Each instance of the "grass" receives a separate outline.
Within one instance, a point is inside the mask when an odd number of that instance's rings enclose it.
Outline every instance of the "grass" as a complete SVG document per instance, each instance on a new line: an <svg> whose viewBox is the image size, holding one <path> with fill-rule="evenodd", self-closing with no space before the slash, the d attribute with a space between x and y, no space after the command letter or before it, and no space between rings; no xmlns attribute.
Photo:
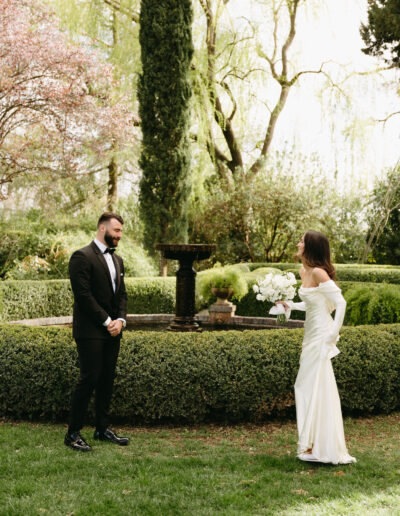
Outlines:
<svg viewBox="0 0 400 516"><path fill-rule="evenodd" d="M387 416L344 420L349 452L358 458L357 464L332 466L301 463L295 456L297 434L295 424L290 422L261 425L136 428L118 428L118 433L132 437L130 447L119 447L106 443L94 443L94 452L85 454L74 452L62 445L65 427L60 425L23 423L0 421L0 515L7 515L127 515L291 515L295 514L320 515L400 515L400 413ZM81 433L92 443L92 429L86 427Z"/></svg>

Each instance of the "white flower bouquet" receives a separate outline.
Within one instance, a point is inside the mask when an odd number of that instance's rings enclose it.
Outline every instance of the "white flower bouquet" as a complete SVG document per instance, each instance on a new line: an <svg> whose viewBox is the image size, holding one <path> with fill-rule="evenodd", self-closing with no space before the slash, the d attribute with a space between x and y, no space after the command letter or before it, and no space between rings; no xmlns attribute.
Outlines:
<svg viewBox="0 0 400 516"><path fill-rule="evenodd" d="M256 284L253 285L253 289L256 295L256 299L260 301L265 301L273 303L279 300L286 301L292 300L296 294L296 290L295 286L297 282L294 274L290 272L283 272L274 274L270 273L268 274L262 280L258 280ZM278 307L273 307L270 311L270 313L277 314L277 321L280 323L286 321L287 317L282 305Z"/></svg>

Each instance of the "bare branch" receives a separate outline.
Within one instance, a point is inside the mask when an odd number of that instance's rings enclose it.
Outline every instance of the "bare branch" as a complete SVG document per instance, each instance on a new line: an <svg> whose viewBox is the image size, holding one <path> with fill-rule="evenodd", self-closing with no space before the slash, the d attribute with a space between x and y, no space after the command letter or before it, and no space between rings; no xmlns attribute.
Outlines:
<svg viewBox="0 0 400 516"><path fill-rule="evenodd" d="M269 57L262 49L260 45L257 45L257 52L258 56L264 59L268 62L273 78L278 81L279 80L279 76L277 72L276 73L275 63L272 58Z"/></svg>
<svg viewBox="0 0 400 516"><path fill-rule="evenodd" d="M231 100L232 104L233 105L231 114L227 117L228 122L229 121L232 121L237 110L237 103L229 86L226 82L221 82L220 84L228 94Z"/></svg>
<svg viewBox="0 0 400 516"><path fill-rule="evenodd" d="M130 11L122 7L121 6L119 0L104 0L102 1L114 10L120 12L120 13L125 15L131 19L134 23L139 23L139 13Z"/></svg>
<svg viewBox="0 0 400 516"><path fill-rule="evenodd" d="M251 74L257 72L257 71L261 72L265 71L261 68L254 68L247 71L247 72L242 75L240 75L232 70L231 70L224 75L221 81L222 82L223 82L229 77L234 77L238 79L243 81Z"/></svg>
<svg viewBox="0 0 400 516"><path fill-rule="evenodd" d="M400 111L396 111L398 112L394 112L390 114L386 117L383 119L379 119L376 121L380 122L383 122L385 125L387 121L392 117L400 114Z"/></svg>
<svg viewBox="0 0 400 516"><path fill-rule="evenodd" d="M366 76L371 75L382 72L382 71L386 71L397 68L397 66L393 64L387 67L381 67L371 70L360 72L355 71L346 76L341 82L342 84L351 78L355 76Z"/></svg>

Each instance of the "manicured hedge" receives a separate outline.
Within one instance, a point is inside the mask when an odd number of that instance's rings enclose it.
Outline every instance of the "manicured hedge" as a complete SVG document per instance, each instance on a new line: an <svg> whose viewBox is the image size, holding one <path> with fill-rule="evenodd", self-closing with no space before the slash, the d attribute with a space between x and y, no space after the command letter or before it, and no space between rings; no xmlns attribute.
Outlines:
<svg viewBox="0 0 400 516"><path fill-rule="evenodd" d="M41 281L29 280L11 280L0 282L0 291L1 305L0 320L6 321L32 318L51 317L63 316L72 314L72 292L70 286L69 280L45 280Z"/></svg>
<svg viewBox="0 0 400 516"><path fill-rule="evenodd" d="M268 312L272 305L271 303L257 301L254 293L252 287L255 281L254 277L251 278L247 277L249 288L249 292L239 301L234 299L232 300L236 306L236 315L246 316L263 317L268 316ZM347 298L351 291L363 287L368 290L372 290L380 285L373 283L339 281L338 284L342 291L343 295ZM305 320L305 312L297 311L293 311L291 315L291 319ZM391 287L398 290L400 295L400 286L395 285L391 285ZM294 299L295 302L301 301L297 293ZM298 280L297 287L299 288L302 282ZM363 322L367 325L367 321Z"/></svg>
<svg viewBox="0 0 400 516"><path fill-rule="evenodd" d="M293 386L297 373L303 330L264 330L237 332L205 332L201 334L183 334L152 332L132 332L125 335L122 343L112 406L113 417L128 423L185 422L189 423L213 420L236 421L257 421L272 416L293 414L294 403ZM62 328L35 328L19 326L1 325L0 333L0 417L29 418L51 420L65 420L69 409L71 394L78 376L77 356L70 329ZM400 409L400 325L384 325L375 327L343 328L339 345L342 351L333 361L344 413L363 414L394 411Z"/></svg>
<svg viewBox="0 0 400 516"><path fill-rule="evenodd" d="M0 320L4 321L19 320L33 318L65 316L72 315L73 298L69 280L44 280L40 281L28 280L0 281ZM126 278L126 284L128 299L128 313L138 314L147 313L174 313L175 301L175 285L176 279L172 277L162 278Z"/></svg>
<svg viewBox="0 0 400 516"><path fill-rule="evenodd" d="M175 313L175 301L176 277L150 277L148 278L129 278L125 281L128 297L128 313L135 314L147 314L170 313Z"/></svg>
<svg viewBox="0 0 400 516"><path fill-rule="evenodd" d="M339 281L375 282L373 283L385 282L389 283L400 284L400 266L389 266L349 264L335 264L338 282ZM272 267L293 272L299 277L298 272L300 268L300 264L290 263L245 263L252 271L261 267Z"/></svg>
<svg viewBox="0 0 400 516"><path fill-rule="evenodd" d="M68 280L24 281L26 280L0 282L0 320L7 321L34 318L63 316L72 314L72 294ZM128 313L135 314L156 313L175 313L175 277L159 278L149 278L126 278L126 285L128 296ZM256 280L254 273L245 274L249 287L249 291L240 301L233 299L237 307L236 314L243 316L267 316L271 304L257 301L252 286ZM379 285L375 283L347 282L340 280L339 285L347 298L347 293L362 286L370 291ZM292 318L303 320L305 316L304 312L297 311L292 313ZM197 310L206 307L197 301L196 306ZM367 323L367 319L362 319L362 323ZM300 297L296 296L295 301L299 301ZM392 288L400 288L392 284ZM378 319L374 319L375 324Z"/></svg>

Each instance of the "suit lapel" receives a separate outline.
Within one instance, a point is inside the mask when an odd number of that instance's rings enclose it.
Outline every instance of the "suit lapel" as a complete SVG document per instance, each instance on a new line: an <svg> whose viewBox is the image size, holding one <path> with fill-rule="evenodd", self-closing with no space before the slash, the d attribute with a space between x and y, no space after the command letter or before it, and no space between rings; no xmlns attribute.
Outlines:
<svg viewBox="0 0 400 516"><path fill-rule="evenodd" d="M103 254L95 243L94 240L91 244L91 246L97 257L97 258L100 262L104 268L107 274L107 275L111 289L112 293L113 291L113 286L111 277L109 269L106 261L103 255Z"/></svg>
<svg viewBox="0 0 400 516"><path fill-rule="evenodd" d="M116 288L115 292L116 294L119 289L121 280L121 273L118 259L116 258L114 254L113 253L112 257L116 271Z"/></svg>

